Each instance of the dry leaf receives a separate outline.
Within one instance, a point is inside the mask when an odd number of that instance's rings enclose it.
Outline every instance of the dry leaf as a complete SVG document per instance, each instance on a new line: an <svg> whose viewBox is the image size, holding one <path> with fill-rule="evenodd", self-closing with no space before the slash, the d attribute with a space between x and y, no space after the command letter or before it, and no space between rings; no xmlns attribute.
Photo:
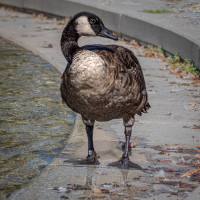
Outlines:
<svg viewBox="0 0 200 200"><path fill-rule="evenodd" d="M199 129L200 131L200 125L196 125L194 124L192 128L195 129Z"/></svg>
<svg viewBox="0 0 200 200"><path fill-rule="evenodd" d="M194 106L196 104L192 103L188 103L188 105L193 105Z"/></svg>
<svg viewBox="0 0 200 200"><path fill-rule="evenodd" d="M179 161L181 162L176 163L180 165L181 164L183 164L183 161Z"/></svg>
<svg viewBox="0 0 200 200"><path fill-rule="evenodd" d="M74 183L72 186L73 191L74 190L78 189L77 188L77 187Z"/></svg>
<svg viewBox="0 0 200 200"><path fill-rule="evenodd" d="M130 144L129 142L129 148L135 148L136 144L136 143L131 142Z"/></svg>
<svg viewBox="0 0 200 200"><path fill-rule="evenodd" d="M104 173L102 172L97 172L96 174L100 175L104 175Z"/></svg>
<svg viewBox="0 0 200 200"><path fill-rule="evenodd" d="M101 199L105 198L105 196L101 195L92 195L92 198L95 199Z"/></svg>
<svg viewBox="0 0 200 200"><path fill-rule="evenodd" d="M157 178L155 179L160 181L165 179L165 177L155 177Z"/></svg>
<svg viewBox="0 0 200 200"><path fill-rule="evenodd" d="M36 18L37 16L34 12L32 15L33 18Z"/></svg>
<svg viewBox="0 0 200 200"><path fill-rule="evenodd" d="M145 140L140 138L139 138L135 138L135 140Z"/></svg>
<svg viewBox="0 0 200 200"><path fill-rule="evenodd" d="M185 177L199 172L200 171L200 167L199 167L196 169L187 171L186 173L181 176L181 177Z"/></svg>
<svg viewBox="0 0 200 200"><path fill-rule="evenodd" d="M165 170L165 172L170 173L174 173L174 170L172 170L168 169L170 170Z"/></svg>
<svg viewBox="0 0 200 200"><path fill-rule="evenodd" d="M169 144L164 144L167 146L176 146L180 144L175 144L171 143Z"/></svg>
<svg viewBox="0 0 200 200"><path fill-rule="evenodd" d="M160 160L160 162L171 163L173 161L169 160Z"/></svg>
<svg viewBox="0 0 200 200"><path fill-rule="evenodd" d="M100 189L98 188L92 188L92 190L94 193L98 193L98 194L102 193Z"/></svg>

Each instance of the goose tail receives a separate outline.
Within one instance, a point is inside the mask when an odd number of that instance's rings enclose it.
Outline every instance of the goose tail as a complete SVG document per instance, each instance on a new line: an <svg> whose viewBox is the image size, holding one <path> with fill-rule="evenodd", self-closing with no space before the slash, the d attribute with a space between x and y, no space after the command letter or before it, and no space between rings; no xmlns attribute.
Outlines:
<svg viewBox="0 0 200 200"><path fill-rule="evenodd" d="M142 114L143 113L148 113L148 111L151 107L149 103L148 102L148 95L146 91L144 92L143 90L142 94L143 92L143 98L144 96L143 101L144 103L145 101L143 108L137 113L140 117Z"/></svg>

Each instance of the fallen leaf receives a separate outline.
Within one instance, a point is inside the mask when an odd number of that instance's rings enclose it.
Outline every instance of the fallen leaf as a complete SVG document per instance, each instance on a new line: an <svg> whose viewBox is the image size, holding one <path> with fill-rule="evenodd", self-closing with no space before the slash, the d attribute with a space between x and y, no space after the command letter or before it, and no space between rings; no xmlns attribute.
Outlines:
<svg viewBox="0 0 200 200"><path fill-rule="evenodd" d="M143 140L145 139L139 138L135 138L135 140Z"/></svg>
<svg viewBox="0 0 200 200"><path fill-rule="evenodd" d="M157 177L156 180L160 180L158 181L163 180L166 178L164 177Z"/></svg>
<svg viewBox="0 0 200 200"><path fill-rule="evenodd" d="M98 194L102 193L100 189L98 188L92 188L92 190L94 193L98 193Z"/></svg>
<svg viewBox="0 0 200 200"><path fill-rule="evenodd" d="M193 128L194 129L199 129L200 131L200 125L195 125L194 123Z"/></svg>
<svg viewBox="0 0 200 200"><path fill-rule="evenodd" d="M147 189L143 189L140 191L144 192L148 190Z"/></svg>
<svg viewBox="0 0 200 200"><path fill-rule="evenodd" d="M193 105L194 106L196 104L192 103L188 103L188 105Z"/></svg>
<svg viewBox="0 0 200 200"><path fill-rule="evenodd" d="M102 195L101 195L92 195L92 198L97 199L101 199L106 197Z"/></svg>
<svg viewBox="0 0 200 200"><path fill-rule="evenodd" d="M165 172L170 173L174 173L176 171L172 170L164 170Z"/></svg>
<svg viewBox="0 0 200 200"><path fill-rule="evenodd" d="M104 173L102 172L97 172L96 174L100 175L104 175Z"/></svg>
<svg viewBox="0 0 200 200"><path fill-rule="evenodd" d="M183 164L183 161L179 161L181 162L176 163L180 165L181 164Z"/></svg>
<svg viewBox="0 0 200 200"><path fill-rule="evenodd" d="M169 143L171 144L164 144L167 146L176 146L180 144L175 144Z"/></svg>
<svg viewBox="0 0 200 200"><path fill-rule="evenodd" d="M171 84L177 84L177 82L173 81L171 82L169 83Z"/></svg>
<svg viewBox="0 0 200 200"><path fill-rule="evenodd" d="M136 143L131 142L130 144L129 142L129 147L131 148L135 148L136 144Z"/></svg>
<svg viewBox="0 0 200 200"><path fill-rule="evenodd" d="M36 18L37 16L34 12L32 15L33 18Z"/></svg>
<svg viewBox="0 0 200 200"><path fill-rule="evenodd" d="M186 173L181 176L181 177L185 177L190 175L198 173L200 171L200 167L199 167L196 169L187 171Z"/></svg>
<svg viewBox="0 0 200 200"><path fill-rule="evenodd" d="M173 161L169 160L160 160L160 162L171 163Z"/></svg>
<svg viewBox="0 0 200 200"><path fill-rule="evenodd" d="M73 190L76 190L77 188L78 187L74 184L71 186Z"/></svg>

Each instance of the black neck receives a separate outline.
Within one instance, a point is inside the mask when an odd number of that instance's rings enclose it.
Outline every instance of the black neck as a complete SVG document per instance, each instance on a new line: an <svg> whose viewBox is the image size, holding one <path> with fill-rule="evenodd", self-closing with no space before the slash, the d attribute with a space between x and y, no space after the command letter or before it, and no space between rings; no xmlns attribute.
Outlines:
<svg viewBox="0 0 200 200"><path fill-rule="evenodd" d="M63 31L60 43L61 43L61 49L64 56L69 63L71 63L73 58L73 56L80 48L77 43L79 36L75 29L74 30L73 23L69 23L65 28Z"/></svg>

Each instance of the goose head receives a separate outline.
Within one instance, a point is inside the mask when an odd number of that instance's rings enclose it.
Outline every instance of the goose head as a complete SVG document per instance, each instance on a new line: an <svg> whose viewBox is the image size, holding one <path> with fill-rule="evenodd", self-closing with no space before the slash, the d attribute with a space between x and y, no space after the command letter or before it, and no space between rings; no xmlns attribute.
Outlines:
<svg viewBox="0 0 200 200"><path fill-rule="evenodd" d="M115 40L119 39L118 38L117 36L113 35L113 34L110 30L105 27L101 19L97 16L91 13L85 12L81 12L74 16L72 20L74 27L79 37L84 36L97 36L109 38Z"/></svg>

